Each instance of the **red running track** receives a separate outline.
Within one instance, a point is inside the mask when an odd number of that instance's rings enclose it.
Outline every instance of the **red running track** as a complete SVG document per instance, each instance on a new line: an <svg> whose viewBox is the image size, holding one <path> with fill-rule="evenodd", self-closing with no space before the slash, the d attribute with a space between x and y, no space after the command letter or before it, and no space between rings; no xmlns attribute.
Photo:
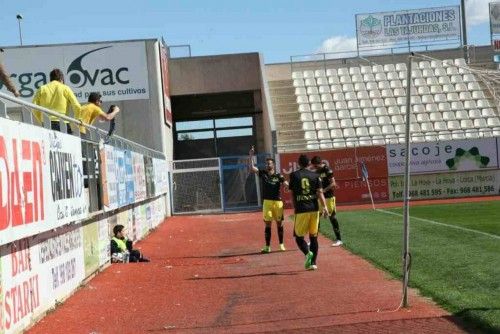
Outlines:
<svg viewBox="0 0 500 334"><path fill-rule="evenodd" d="M301 333L464 333L459 321L414 291L410 291L411 308L394 311L401 300L401 282L393 280L364 260L341 248L330 247L330 241L321 236L317 271L304 271L304 257L297 249L292 238L292 223L287 223L285 228L287 252L258 253L263 243L263 225L260 212L240 214L175 217L169 219L138 245L152 259L151 263L129 264L113 264L94 278L53 312L49 314L31 329L29 333L218 333L253 333L258 332ZM273 225L272 249L277 249L276 231Z"/></svg>

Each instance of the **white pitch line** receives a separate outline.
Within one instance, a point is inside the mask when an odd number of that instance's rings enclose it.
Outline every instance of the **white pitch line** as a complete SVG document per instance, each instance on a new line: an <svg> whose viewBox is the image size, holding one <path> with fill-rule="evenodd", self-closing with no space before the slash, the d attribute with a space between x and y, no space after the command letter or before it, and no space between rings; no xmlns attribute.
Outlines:
<svg viewBox="0 0 500 334"><path fill-rule="evenodd" d="M410 219L414 219L429 223L431 224L443 226L455 229L464 231L478 234L486 236L500 240L500 236L484 232L466 228L458 226L442 223L435 221L417 217L410 216ZM378 211L397 216L402 217L403 217L403 214L401 214L393 212L380 209L376 209L376 211Z"/></svg>

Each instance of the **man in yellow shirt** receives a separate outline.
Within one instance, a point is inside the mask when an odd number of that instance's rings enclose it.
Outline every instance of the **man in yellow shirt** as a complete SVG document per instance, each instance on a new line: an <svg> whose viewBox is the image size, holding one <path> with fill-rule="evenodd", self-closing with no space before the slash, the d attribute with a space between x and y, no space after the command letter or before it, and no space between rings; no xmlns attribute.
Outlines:
<svg viewBox="0 0 500 334"><path fill-rule="evenodd" d="M88 101L89 103L83 106L80 111L78 119L84 123L90 125L92 125L96 118L102 121L109 121L113 120L120 111L119 107L114 105L111 106L109 112L105 113L101 108L102 102L101 98L102 98L101 94L97 92L92 92L89 96ZM80 130L81 134L86 134L87 130L85 126L80 126Z"/></svg>
<svg viewBox="0 0 500 334"><path fill-rule="evenodd" d="M69 104L73 110L75 116L79 115L81 106L70 87L64 84L64 75L60 69L53 69L50 73L50 83L41 86L37 91L33 99L33 103L40 106L57 112L66 115ZM59 118L55 116L50 116L51 124L51 129L60 131ZM34 110L34 114L36 118L41 124L43 123L41 113L42 112ZM71 129L66 121L67 131L68 133L72 133Z"/></svg>

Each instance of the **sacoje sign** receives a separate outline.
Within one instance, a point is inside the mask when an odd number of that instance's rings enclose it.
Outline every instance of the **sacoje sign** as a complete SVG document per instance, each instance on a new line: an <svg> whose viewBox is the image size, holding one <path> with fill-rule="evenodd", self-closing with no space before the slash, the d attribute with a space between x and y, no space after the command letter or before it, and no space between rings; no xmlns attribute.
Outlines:
<svg viewBox="0 0 500 334"><path fill-rule="evenodd" d="M83 181L81 147L78 138L69 135L57 134L52 131L0 118L0 245L55 228L70 222L85 218L88 214L88 207L83 191Z"/></svg>
<svg viewBox="0 0 500 334"><path fill-rule="evenodd" d="M435 142L419 143L413 143L409 153L411 169L411 173L428 173L444 171L468 171L489 169L498 167L496 142L496 138L486 138L484 139L462 140ZM404 173L406 150L405 145L387 145L388 171L390 175L396 175Z"/></svg>
<svg viewBox="0 0 500 334"><path fill-rule="evenodd" d="M147 68L144 42L130 42L126 43L112 43L103 47L98 44L49 46L41 47L14 48L5 50L5 63L9 70L11 77L19 89L22 98L30 100L38 88L50 81L49 72L54 68L60 68L66 75L65 83L73 89L78 99L82 102L86 101L90 92L97 91L103 95L106 101L148 98ZM4 89L1 82L0 89ZM32 59L38 60L34 63Z"/></svg>

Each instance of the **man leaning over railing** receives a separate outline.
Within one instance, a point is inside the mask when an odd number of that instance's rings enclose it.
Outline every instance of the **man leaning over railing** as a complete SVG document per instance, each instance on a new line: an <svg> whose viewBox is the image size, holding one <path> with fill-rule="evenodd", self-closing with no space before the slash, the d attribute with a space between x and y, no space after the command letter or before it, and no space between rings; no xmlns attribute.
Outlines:
<svg viewBox="0 0 500 334"><path fill-rule="evenodd" d="M80 113L75 117L81 121L85 124L92 125L96 119L103 121L112 121L115 117L120 111L119 107L115 105L112 105L106 114L101 108L103 102L101 94L97 92L93 92L89 94L88 103L82 107ZM84 125L80 126L80 131L82 138L87 136L87 131Z"/></svg>
<svg viewBox="0 0 500 334"><path fill-rule="evenodd" d="M2 82L6 87L15 97L19 97L20 95L19 91L15 87L10 79L9 75L5 69L3 65L3 58L2 54L4 51L0 47L0 82Z"/></svg>
<svg viewBox="0 0 500 334"><path fill-rule="evenodd" d="M39 88L35 94L33 101L34 104L44 107L65 115L69 104L72 108L75 116L80 114L81 106L70 87L64 84L64 75L60 69L53 69L50 73L50 83L44 85ZM51 128L54 130L60 131L60 127L59 118L55 116L50 116L51 122ZM41 112L37 110L33 110L34 115L39 122L43 124ZM65 125L67 128L67 133L73 133L66 120Z"/></svg>

